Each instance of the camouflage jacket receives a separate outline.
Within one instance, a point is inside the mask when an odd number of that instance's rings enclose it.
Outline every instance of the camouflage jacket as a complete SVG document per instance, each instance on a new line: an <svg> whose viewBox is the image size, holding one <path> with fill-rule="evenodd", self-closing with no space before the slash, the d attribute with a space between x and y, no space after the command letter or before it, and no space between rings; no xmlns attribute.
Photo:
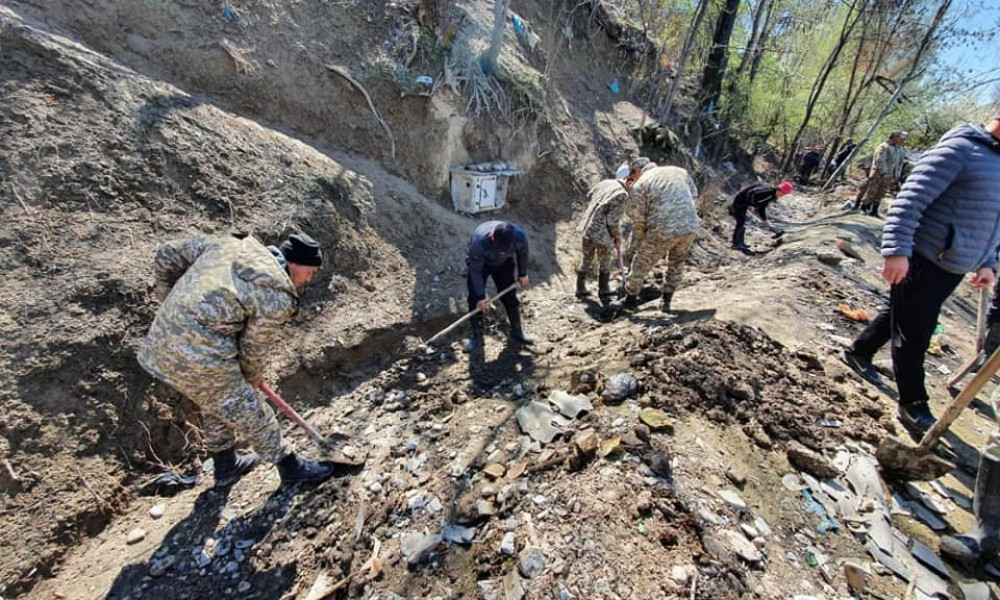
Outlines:
<svg viewBox="0 0 1000 600"><path fill-rule="evenodd" d="M658 166L643 173L632 186L628 206L628 211L634 225L634 231L637 238L642 240L650 230L655 229L660 233L670 237L693 233L700 231L700 220L696 212L695 199L698 195L698 190L690 174L682 168L671 166Z"/></svg>
<svg viewBox="0 0 1000 600"><path fill-rule="evenodd" d="M584 238L601 245L612 247L614 240L621 239L620 228L620 221L628 199L628 192L622 183L614 179L599 181L588 193L589 204L581 222L578 227L578 231L582 233Z"/></svg>
<svg viewBox="0 0 1000 600"><path fill-rule="evenodd" d="M247 380L253 381L263 374L265 359L280 335L280 327L294 316L298 307L298 295L287 273L272 253L255 239L195 237L166 243L157 248L154 266L157 288L169 292L159 309L139 354L140 364L154 376L176 387L190 387L191 382L178 386L179 380L191 377L203 377L239 368Z"/></svg>
<svg viewBox="0 0 1000 600"><path fill-rule="evenodd" d="M905 154L902 147L892 145L887 142L882 142L876 149L873 158L870 173L870 177L879 174L891 176L894 180L900 178L905 157Z"/></svg>

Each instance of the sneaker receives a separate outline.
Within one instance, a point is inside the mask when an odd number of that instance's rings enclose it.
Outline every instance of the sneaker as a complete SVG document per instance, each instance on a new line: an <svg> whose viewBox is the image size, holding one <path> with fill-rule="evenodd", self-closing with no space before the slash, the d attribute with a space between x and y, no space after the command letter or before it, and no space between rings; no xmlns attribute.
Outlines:
<svg viewBox="0 0 1000 600"><path fill-rule="evenodd" d="M875 368L870 359L860 357L854 354L849 350L844 350L841 354L841 360L865 380L877 386L882 385L881 377Z"/></svg>
<svg viewBox="0 0 1000 600"><path fill-rule="evenodd" d="M908 405L900 404L898 408L898 416L900 420L905 426L921 433L925 432L937 422L930 411L927 403L917 403Z"/></svg>

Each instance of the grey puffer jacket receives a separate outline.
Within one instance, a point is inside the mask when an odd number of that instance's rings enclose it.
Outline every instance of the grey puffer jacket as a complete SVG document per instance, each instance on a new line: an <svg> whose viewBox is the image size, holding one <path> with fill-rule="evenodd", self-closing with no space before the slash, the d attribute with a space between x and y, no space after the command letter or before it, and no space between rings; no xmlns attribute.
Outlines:
<svg viewBox="0 0 1000 600"><path fill-rule="evenodd" d="M882 256L911 256L915 253L948 272L957 274L974 271L984 266L996 269L998 247L1000 243L1000 142L980 125L966 124L950 129L935 146L921 157L888 211L883 231Z"/></svg>

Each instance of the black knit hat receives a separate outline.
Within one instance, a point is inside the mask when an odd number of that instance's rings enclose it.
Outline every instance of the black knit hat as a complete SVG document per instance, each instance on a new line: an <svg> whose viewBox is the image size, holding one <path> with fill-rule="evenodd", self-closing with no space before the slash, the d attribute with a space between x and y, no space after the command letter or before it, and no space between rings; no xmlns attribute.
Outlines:
<svg viewBox="0 0 1000 600"><path fill-rule="evenodd" d="M299 233L292 235L280 245L280 250L282 254L287 262L307 266L321 266L322 262L322 254L319 243L315 241L312 237L304 233Z"/></svg>

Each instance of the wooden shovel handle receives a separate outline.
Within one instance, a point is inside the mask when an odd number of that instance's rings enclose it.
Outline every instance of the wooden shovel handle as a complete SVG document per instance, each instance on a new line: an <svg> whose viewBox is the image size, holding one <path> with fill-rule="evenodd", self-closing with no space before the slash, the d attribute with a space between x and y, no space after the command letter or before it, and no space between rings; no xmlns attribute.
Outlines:
<svg viewBox="0 0 1000 600"><path fill-rule="evenodd" d="M919 453L926 453L935 446L939 439L949 428L959 415L975 398L985 385L1000 369L1000 348L998 348L987 360L974 377L961 391L952 403L939 418L935 424L925 433L915 451Z"/></svg>

